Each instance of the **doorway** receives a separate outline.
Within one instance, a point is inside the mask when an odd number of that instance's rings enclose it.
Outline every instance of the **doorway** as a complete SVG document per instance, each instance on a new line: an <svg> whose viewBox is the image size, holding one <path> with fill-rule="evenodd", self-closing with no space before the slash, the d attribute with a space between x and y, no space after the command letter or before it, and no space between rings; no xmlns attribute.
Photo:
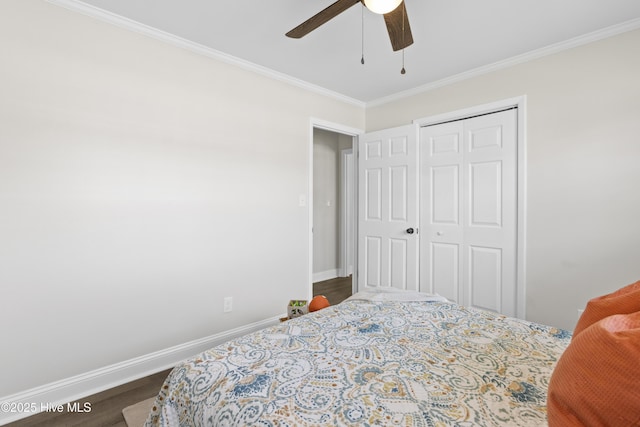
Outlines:
<svg viewBox="0 0 640 427"><path fill-rule="evenodd" d="M348 184L352 183L352 178L345 175L344 170L352 171L352 167L347 165L343 168L341 163L351 161L353 157L347 155L348 150L352 150L353 137L322 129L314 129L313 147L313 282L315 283L339 277L347 277L354 266L345 264L350 254L342 251L352 250L352 245L347 244L347 235L353 227L348 216L343 214L349 207L348 200L349 194L343 193L353 193Z"/></svg>
<svg viewBox="0 0 640 427"><path fill-rule="evenodd" d="M330 123L312 120L312 128L310 154L310 164L311 168L309 205L310 221L310 270L311 296L317 294L316 289L322 289L325 295L334 283L339 289L340 301L329 301L333 304L341 302L345 294L351 295L354 291L354 260L357 249L355 245L355 189L354 142L361 131Z"/></svg>

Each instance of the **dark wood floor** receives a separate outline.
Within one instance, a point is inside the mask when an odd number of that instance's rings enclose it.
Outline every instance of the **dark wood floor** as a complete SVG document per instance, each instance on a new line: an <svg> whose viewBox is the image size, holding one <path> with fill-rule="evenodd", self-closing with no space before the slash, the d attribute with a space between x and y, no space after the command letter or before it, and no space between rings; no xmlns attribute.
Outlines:
<svg viewBox="0 0 640 427"><path fill-rule="evenodd" d="M82 426L91 427L113 426L118 427L127 427L122 412L124 408L156 395L161 387L170 370L167 370L105 391L76 401L81 409L86 402L91 403L91 410L83 413L63 411L59 413L55 412L44 412L6 425L13 427L43 427L47 426L62 427Z"/></svg>
<svg viewBox="0 0 640 427"><path fill-rule="evenodd" d="M336 305L352 295L352 277L340 277L320 282L313 283L313 295L324 295L329 301L330 305Z"/></svg>
<svg viewBox="0 0 640 427"><path fill-rule="evenodd" d="M170 369L79 400L79 407L83 407L86 401L91 404L91 411L82 413L52 412L42 413L8 424L7 427L71 427L75 426L98 427L112 426L117 427L127 427L122 414L124 408L156 395L170 371ZM352 277L331 279L326 281L314 283L313 290L313 295L324 295L329 300L330 304L335 305L352 295Z"/></svg>

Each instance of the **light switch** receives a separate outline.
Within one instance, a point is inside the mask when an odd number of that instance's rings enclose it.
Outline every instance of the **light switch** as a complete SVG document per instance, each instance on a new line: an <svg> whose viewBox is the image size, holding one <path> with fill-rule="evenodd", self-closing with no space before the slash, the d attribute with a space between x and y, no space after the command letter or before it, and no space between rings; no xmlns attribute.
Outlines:
<svg viewBox="0 0 640 427"><path fill-rule="evenodd" d="M231 312L232 310L233 302L233 298L231 297L225 297L224 299L223 308L223 312Z"/></svg>

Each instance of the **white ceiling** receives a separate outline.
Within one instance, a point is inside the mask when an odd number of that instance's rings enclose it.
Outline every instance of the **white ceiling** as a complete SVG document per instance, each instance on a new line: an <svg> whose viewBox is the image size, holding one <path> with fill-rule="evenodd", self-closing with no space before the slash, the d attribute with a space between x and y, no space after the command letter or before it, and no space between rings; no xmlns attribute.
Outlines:
<svg viewBox="0 0 640 427"><path fill-rule="evenodd" d="M606 34L640 27L640 0L405 0L415 43L404 51L406 75L401 75L402 53L392 51L382 16L373 14L358 4L301 39L287 38L285 33L329 5L335 0L83 0L50 0L55 2L84 3L163 31L223 53L362 102L372 102L540 49L593 33ZM364 15L364 66L360 63L362 47L362 21Z"/></svg>

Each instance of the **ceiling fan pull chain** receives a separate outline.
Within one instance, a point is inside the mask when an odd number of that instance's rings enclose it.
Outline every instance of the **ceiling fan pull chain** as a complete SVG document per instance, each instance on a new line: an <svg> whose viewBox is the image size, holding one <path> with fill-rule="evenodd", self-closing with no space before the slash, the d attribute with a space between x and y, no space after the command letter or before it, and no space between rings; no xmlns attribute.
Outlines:
<svg viewBox="0 0 640 427"><path fill-rule="evenodd" d="M361 64L363 65L365 64L364 55L364 11L365 7L363 3L361 9L361 53L362 51Z"/></svg>
<svg viewBox="0 0 640 427"><path fill-rule="evenodd" d="M402 38L403 46L405 45L405 9L403 5L402 14ZM406 74L405 65L405 47L402 48L402 66L401 73L402 75Z"/></svg>

